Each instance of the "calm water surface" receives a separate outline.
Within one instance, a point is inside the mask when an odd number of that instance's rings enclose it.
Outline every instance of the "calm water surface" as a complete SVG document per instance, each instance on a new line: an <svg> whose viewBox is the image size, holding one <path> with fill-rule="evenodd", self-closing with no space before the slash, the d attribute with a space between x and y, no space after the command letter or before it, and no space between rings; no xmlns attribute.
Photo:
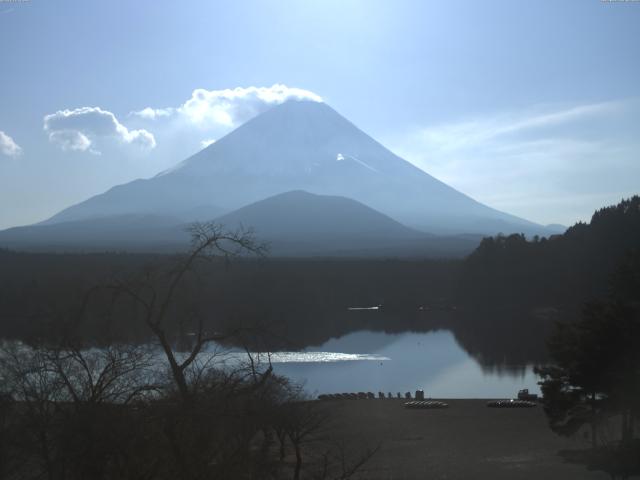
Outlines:
<svg viewBox="0 0 640 480"><path fill-rule="evenodd" d="M330 341L316 347L310 347L301 352L275 354L272 360L276 372L287 376L298 382L303 382L309 394L369 391L376 393L380 391L395 393L423 389L426 395L436 398L499 398L514 397L519 389L528 388L532 392L539 393L536 376L531 367L520 368L516 373L513 369L489 370L485 369L459 346L451 332L442 330L428 333L413 333L387 334L382 332L358 331Z"/></svg>
<svg viewBox="0 0 640 480"><path fill-rule="evenodd" d="M445 330L427 332L409 332L390 334L377 331L357 331L328 341L322 345L309 347L302 351L271 353L270 359L276 373L282 374L303 385L308 394L315 396L322 393L363 392L414 392L418 389L424 390L426 395L435 398L513 398L519 389L527 388L533 393L539 393L536 376L530 367L516 367L497 369L484 368L458 344L452 332ZM240 363L247 365L248 355L243 351L237 349L215 348L200 353L201 365L235 368ZM166 368L166 360L162 351L155 347L158 368ZM254 354L253 358L264 368L269 356L265 354Z"/></svg>

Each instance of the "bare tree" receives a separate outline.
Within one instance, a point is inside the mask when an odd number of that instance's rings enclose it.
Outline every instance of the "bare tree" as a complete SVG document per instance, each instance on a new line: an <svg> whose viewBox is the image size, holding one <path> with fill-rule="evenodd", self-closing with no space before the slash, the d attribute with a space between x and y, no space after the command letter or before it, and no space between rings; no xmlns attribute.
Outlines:
<svg viewBox="0 0 640 480"><path fill-rule="evenodd" d="M16 406L9 422L14 433L10 447L12 456L19 460L17 479L44 476L50 479L81 477L88 478L105 478L115 464L122 464L126 456L127 433L134 427L129 406L132 402L146 399L158 386L150 383L151 357L143 347L115 345L102 349L82 349L78 347L42 345L34 348L15 343L5 344L0 353L0 374L4 393Z"/></svg>
<svg viewBox="0 0 640 480"><path fill-rule="evenodd" d="M193 224L189 229L192 237L192 249L186 256L179 258L174 266L167 272L165 279L159 279L147 271L143 277L129 282L118 281L106 287L118 295L123 295L133 300L142 310L142 320L152 333L165 354L173 380L183 400L188 400L191 393L186 371L191 366L208 343L226 341L234 332L223 333L206 331L203 318L197 318L193 342L189 351L185 355L178 357L174 351L168 332L167 319L178 290L181 284L189 274L195 274L195 269L198 263L219 258L228 259L242 254L265 255L267 245L257 242L251 229L240 228L232 231L226 230L223 226L213 222Z"/></svg>
<svg viewBox="0 0 640 480"><path fill-rule="evenodd" d="M357 475L369 460L375 456L381 447L380 445L370 448L366 448L356 455L349 451L349 446L344 441L338 440L330 441L328 447L321 455L321 459L317 468L312 477L315 480L347 480Z"/></svg>
<svg viewBox="0 0 640 480"><path fill-rule="evenodd" d="M337 433L333 411L323 403L306 399L300 390L292 394L287 403L281 406L286 413L284 420L284 431L294 450L295 457L292 480L299 480L303 478L311 478L317 480L345 480L353 477L360 472L363 467L378 451L380 446L362 448L359 442L347 441Z"/></svg>
<svg viewBox="0 0 640 480"><path fill-rule="evenodd" d="M302 454L304 445L318 439L318 436L327 422L328 416L326 410L318 408L317 402L303 401L294 401L286 405L288 413L288 421L285 422L285 430L287 435L293 446L295 454L295 463L293 479L299 480L301 472L303 460Z"/></svg>

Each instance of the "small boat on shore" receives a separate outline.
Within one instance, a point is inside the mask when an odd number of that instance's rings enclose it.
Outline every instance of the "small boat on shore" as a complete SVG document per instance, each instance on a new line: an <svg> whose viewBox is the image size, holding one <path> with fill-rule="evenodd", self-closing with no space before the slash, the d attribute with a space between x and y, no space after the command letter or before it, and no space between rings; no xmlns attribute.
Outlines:
<svg viewBox="0 0 640 480"><path fill-rule="evenodd" d="M491 408L529 408L534 407L537 405L535 402L524 400L509 399L507 400L497 400L488 402L487 406Z"/></svg>
<svg viewBox="0 0 640 480"><path fill-rule="evenodd" d="M434 401L430 400L428 401L412 401L404 403L404 407L408 409L437 409L448 408L448 404L444 402L438 401Z"/></svg>

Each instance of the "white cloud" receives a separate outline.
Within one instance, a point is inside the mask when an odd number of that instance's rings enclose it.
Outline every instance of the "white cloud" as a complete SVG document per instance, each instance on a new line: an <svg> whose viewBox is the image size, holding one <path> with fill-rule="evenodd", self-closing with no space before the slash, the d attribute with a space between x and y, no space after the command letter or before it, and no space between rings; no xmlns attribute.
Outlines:
<svg viewBox="0 0 640 480"><path fill-rule="evenodd" d="M65 150L99 152L92 147L96 138L105 137L114 138L125 144L135 145L143 149L153 149L156 145L155 137L145 129L130 130L119 122L113 113L97 107L82 107L71 110L61 110L44 117L44 130L48 133L50 141L58 145Z"/></svg>
<svg viewBox="0 0 640 480"><path fill-rule="evenodd" d="M175 113L175 109L171 108L161 108L155 109L147 107L142 110L131 112L130 115L138 116L138 117L149 120L153 120L164 117L169 117Z"/></svg>
<svg viewBox="0 0 640 480"><path fill-rule="evenodd" d="M202 148L205 148L209 146L214 143L215 143L216 140L214 139L204 139L206 140L202 140L201 143Z"/></svg>
<svg viewBox="0 0 640 480"><path fill-rule="evenodd" d="M13 157L19 157L22 153L22 148L18 145L16 143L13 138L8 135L4 132L0 130L0 153L6 156Z"/></svg>
<svg viewBox="0 0 640 480"><path fill-rule="evenodd" d="M77 130L54 130L49 133L49 140L59 146L64 150L71 151L83 151L90 150L91 142L83 133Z"/></svg>
<svg viewBox="0 0 640 480"><path fill-rule="evenodd" d="M244 122L264 111L271 106L282 103L288 100L306 100L322 102L322 98L313 92L280 84L276 84L270 87L239 87L232 89L217 90L195 89L190 98L177 108L154 108L148 107L130 114L146 119L156 119L161 117L180 116L192 123L204 128L211 127L232 127Z"/></svg>
<svg viewBox="0 0 640 480"><path fill-rule="evenodd" d="M417 134L431 151L452 152L496 141L499 137L526 134L534 130L539 130L581 120L590 117L614 111L619 105L614 102L585 105L548 112L527 112L495 114L487 117L430 127L423 129Z"/></svg>
<svg viewBox="0 0 640 480"><path fill-rule="evenodd" d="M589 218L594 209L602 206L602 198L618 198L622 193L637 190L628 179L640 173L636 155L639 143L632 130L640 114L640 102L631 99L623 102L609 102L566 107L538 106L522 111L492 113L445 124L437 124L386 139L386 143L397 153L442 181L491 206L543 223L572 223L579 218ZM567 198L580 199L582 212L578 214L567 206Z"/></svg>

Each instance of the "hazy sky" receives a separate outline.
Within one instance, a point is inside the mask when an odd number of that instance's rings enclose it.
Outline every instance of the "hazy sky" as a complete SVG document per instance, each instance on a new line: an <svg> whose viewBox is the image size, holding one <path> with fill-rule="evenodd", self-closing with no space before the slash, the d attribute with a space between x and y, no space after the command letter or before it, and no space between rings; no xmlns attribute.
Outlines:
<svg viewBox="0 0 640 480"><path fill-rule="evenodd" d="M0 1L0 228L39 221L74 203L134 178L148 177L177 163L272 103L291 97L317 96L395 152L454 187L491 206L542 223L571 223L589 218L593 210L640 191L640 2L606 2L595 0L477 1L348 1L204 1L112 0L104 2L52 0Z"/></svg>

